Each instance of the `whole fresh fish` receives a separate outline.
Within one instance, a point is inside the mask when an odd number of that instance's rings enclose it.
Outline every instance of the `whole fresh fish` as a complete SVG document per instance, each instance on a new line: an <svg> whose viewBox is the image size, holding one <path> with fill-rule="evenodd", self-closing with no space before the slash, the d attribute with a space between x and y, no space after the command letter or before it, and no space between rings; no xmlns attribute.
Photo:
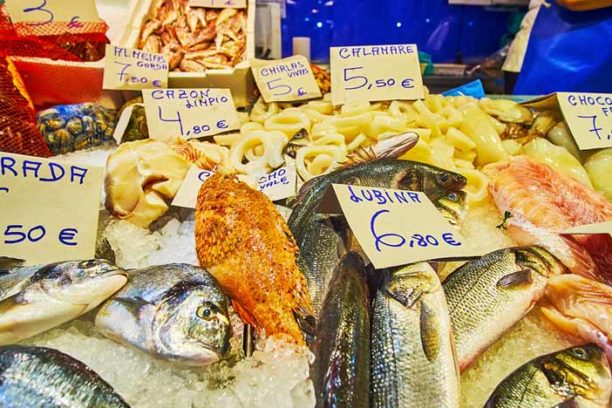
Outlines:
<svg viewBox="0 0 612 408"><path fill-rule="evenodd" d="M590 344L580 347L574 347L537 358L525 364L511 374L499 384L486 403L485 408L524 408L583 407L606 408L612 391L612 380L609 365L602 350L595 345Z"/></svg>
<svg viewBox="0 0 612 408"><path fill-rule="evenodd" d="M371 406L376 408L413 407L458 407L460 398L459 381L459 372L456 364L453 338L450 319L444 293L437 275L426 262L392 269L386 272L383 285L377 293L374 302L372 321L371 367L371 381L370 390Z"/></svg>
<svg viewBox="0 0 612 408"><path fill-rule="evenodd" d="M298 344L305 344L302 329L312 336L314 331L311 300L307 288L307 284L296 263L298 250L285 221L268 198L262 193L253 189L233 176L225 176L217 173L204 182L199 192L195 217L196 249L200 264L214 275L223 289L232 299L234 308L243 320L269 335L280 335Z"/></svg>
<svg viewBox="0 0 612 408"><path fill-rule="evenodd" d="M342 259L334 272L329 291L322 308L313 346L315 361L311 370L317 401L316 408L369 408L370 331L369 295L366 280L364 263L359 255L349 251Z"/></svg>
<svg viewBox="0 0 612 408"><path fill-rule="evenodd" d="M70 261L38 266L17 268L0 275L0 345L11 344L40 333L73 319L95 308L127 283L127 272L103 260L88 260L86 261Z"/></svg>
<svg viewBox="0 0 612 408"><path fill-rule="evenodd" d="M107 336L122 343L126 343L159 357L189 365L206 365L217 361L225 355L228 349L231 328L228 313L228 300L213 277L201 268L186 264L168 264L130 271L130 282L102 307L96 315L95 324Z"/></svg>
<svg viewBox="0 0 612 408"><path fill-rule="evenodd" d="M612 287L577 275L567 274L550 278L545 293L551 305L542 308L543 314L558 328L571 335L576 336L582 340L594 343L603 349L608 356L608 360L612 363Z"/></svg>
<svg viewBox="0 0 612 408"><path fill-rule="evenodd" d="M452 192L458 192L466 185L466 179L461 175L421 163L387 159L357 165L315 178L306 183L300 191L295 206L288 223L299 248L298 263L302 272L306 277L316 316L320 311L332 274L341 257L348 249L344 242L344 228L334 228L334 220L338 218L316 213L317 209L327 189L332 183L400 189L424 192L433 202L447 196Z"/></svg>
<svg viewBox="0 0 612 408"><path fill-rule="evenodd" d="M536 162L525 157L518 157L507 163L498 163L487 166L484 171L490 179L489 189L501 213L509 212L511 216L506 223L509 234L521 245L539 245L547 249L560 260L574 273L612 285L612 237L607 234L577 235L559 235L558 233L573 227L612 220L612 204L603 196L570 177L560 175L547 165Z"/></svg>
<svg viewBox="0 0 612 408"><path fill-rule="evenodd" d="M479 355L526 314L543 295L549 277L566 272L566 268L558 260L545 250L539 247L503 248L490 253L476 260L468 262L450 274L442 283L448 304L453 330L455 337L460 370L462 371Z"/></svg>
<svg viewBox="0 0 612 408"><path fill-rule="evenodd" d="M81 362L65 354L53 349L41 347L14 346L0 346L0 407L9 408L129 408L128 404L114 391L112 387L97 374Z"/></svg>

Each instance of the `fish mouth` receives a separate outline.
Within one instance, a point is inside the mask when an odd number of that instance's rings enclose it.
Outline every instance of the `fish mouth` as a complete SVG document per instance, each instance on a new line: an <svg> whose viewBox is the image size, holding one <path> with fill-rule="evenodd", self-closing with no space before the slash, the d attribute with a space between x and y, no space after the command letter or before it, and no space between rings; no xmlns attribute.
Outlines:
<svg viewBox="0 0 612 408"><path fill-rule="evenodd" d="M128 272L125 270L117 266L114 266L113 268L106 271L101 275L101 277L105 277L120 276L128 277Z"/></svg>

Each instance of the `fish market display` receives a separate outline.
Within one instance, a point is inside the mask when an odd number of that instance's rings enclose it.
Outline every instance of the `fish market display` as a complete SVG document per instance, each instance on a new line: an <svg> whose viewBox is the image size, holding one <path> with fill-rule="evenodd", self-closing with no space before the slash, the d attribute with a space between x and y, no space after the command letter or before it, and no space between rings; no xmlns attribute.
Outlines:
<svg viewBox="0 0 612 408"><path fill-rule="evenodd" d="M37 128L43 136L50 150L56 155L95 147L114 142L113 135L117 118L117 111L92 103L85 103L73 105L60 105L41 111L37 113Z"/></svg>
<svg viewBox="0 0 612 408"><path fill-rule="evenodd" d="M508 212L512 215L506 222L508 232L521 245L541 245L563 262L572 272L612 285L612 237L606 234L588 235L560 236L558 233L575 226L612 220L612 205L602 196L570 177L563 177L548 166L531 160L525 157L518 157L507 163L494 164L486 167L484 171L491 178L490 191L501 213Z"/></svg>
<svg viewBox="0 0 612 408"><path fill-rule="evenodd" d="M313 380L317 399L317 408L369 408L370 324L369 295L365 277L365 269L363 261L359 255L349 252L343 257L334 273L328 294L323 305L313 347L315 358L311 376Z"/></svg>
<svg viewBox="0 0 612 408"><path fill-rule="evenodd" d="M612 362L612 287L577 275L567 274L553 277L549 281L546 290L546 297L552 305L543 307L542 311L547 318L561 330L572 336L576 336L585 341L591 342L601 347L608 356L608 360Z"/></svg>
<svg viewBox="0 0 612 408"><path fill-rule="evenodd" d="M178 190L189 168L189 162L177 153L168 145L159 141L147 139L121 144L108 158L105 179L106 207L111 214L120 219L124 219L142 227L146 227L166 212L170 208L166 201L172 199Z"/></svg>
<svg viewBox="0 0 612 408"><path fill-rule="evenodd" d="M188 5L188 0L162 0L156 2L156 6L142 28L138 48L150 52L163 54L168 62L171 71L200 72L210 69L220 69L231 68L243 60L246 47L247 23L246 9L226 8L222 9L214 8L193 7Z"/></svg>
<svg viewBox="0 0 612 408"><path fill-rule="evenodd" d="M487 402L484 408L545 408L567 406L584 406L604 408L608 406L608 401L612 391L612 382L610 368L604 354L600 348L594 345L586 345L581 347L575 347L537 358L516 370L498 386Z"/></svg>
<svg viewBox="0 0 612 408"><path fill-rule="evenodd" d="M317 213L317 209L327 189L332 183L391 188L425 192L430 199L434 201L460 190L465 186L465 178L461 175L416 162L386 159L357 165L316 178L303 186L301 190L288 223L289 227L293 233L300 251L298 260L300 268L308 280L308 286L316 314L320 311L334 269L346 250L341 229L337 230L333 224L334 217L327 217Z"/></svg>
<svg viewBox="0 0 612 408"><path fill-rule="evenodd" d="M545 250L539 247L499 249L474 261L469 262L452 273L444 280L443 285L448 305L456 342L459 366L462 371L489 346L526 314L543 295L549 276L566 273L565 267Z"/></svg>
<svg viewBox="0 0 612 408"><path fill-rule="evenodd" d="M60 408L88 408L92 407L109 408L129 408L128 404L119 395L115 393L112 387L97 374L79 361L56 350L42 347L2 346L0 350L0 377L2 381L0 385L0 406L8 408L28 407L33 408L53 407Z"/></svg>
<svg viewBox="0 0 612 408"><path fill-rule="evenodd" d="M458 407L460 394L459 389L459 375L448 308L439 278L426 262L402 267L394 268L388 271L383 285L377 293L374 301L372 322L371 369L371 407Z"/></svg>
<svg viewBox="0 0 612 408"><path fill-rule="evenodd" d="M303 329L308 335L313 333L314 321L311 301L306 282L296 263L298 250L290 231L282 217L264 194L249 187L232 176L216 174L202 184L197 200L195 233L197 254L201 265L215 277L223 289L232 299L234 308L243 320L270 335L280 335L298 344L304 344Z"/></svg>
<svg viewBox="0 0 612 408"><path fill-rule="evenodd" d="M126 272L103 260L90 260L86 261L72 261L32 267L25 267L14 269L0 276L0 344L4 345L14 343L50 329L84 314L96 307L124 286L127 281Z"/></svg>
<svg viewBox="0 0 612 408"><path fill-rule="evenodd" d="M200 268L185 264L169 264L130 271L130 282L102 307L96 315L96 325L103 333L111 338L131 345L159 357L192 365L203 365L216 362L227 353L230 333L230 325L228 313L228 300L222 292L214 278Z"/></svg>

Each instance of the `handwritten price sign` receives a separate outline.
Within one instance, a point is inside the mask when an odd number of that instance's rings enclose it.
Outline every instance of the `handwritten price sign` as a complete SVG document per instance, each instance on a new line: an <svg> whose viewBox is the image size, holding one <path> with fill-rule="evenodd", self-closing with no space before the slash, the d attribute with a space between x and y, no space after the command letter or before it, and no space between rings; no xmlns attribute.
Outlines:
<svg viewBox="0 0 612 408"><path fill-rule="evenodd" d="M30 26L40 26L56 22L67 23L68 29L78 29L82 27L82 22L91 22L100 21L95 4L95 0L5 0L5 5L11 20L15 23L24 23Z"/></svg>
<svg viewBox="0 0 612 408"><path fill-rule="evenodd" d="M467 242L444 218L424 193L409 191L333 184L323 200L320 212L335 212L338 204L363 250L376 268L384 268L435 259L474 257L481 254Z"/></svg>
<svg viewBox="0 0 612 408"><path fill-rule="evenodd" d="M312 99L321 97L321 93L316 81L308 60L303 56L298 55L283 59L270 61L254 59L250 61L255 80L265 102L285 102Z"/></svg>
<svg viewBox="0 0 612 408"><path fill-rule="evenodd" d="M332 94L332 104L337 105L356 100L378 101L385 100L414 100L424 98L424 92L417 49L416 45L409 44L403 45L358 46L350 47L330 47Z"/></svg>
<svg viewBox="0 0 612 408"><path fill-rule="evenodd" d="M579 148L583 150L612 147L612 94L574 93L559 92L557 95L559 105L568 126Z"/></svg>
<svg viewBox="0 0 612 408"><path fill-rule="evenodd" d="M189 0L189 7L196 7L219 8L247 8L247 0Z"/></svg>
<svg viewBox="0 0 612 408"><path fill-rule="evenodd" d="M122 90L138 90L152 88L166 88L168 80L168 64L165 58L162 54L149 53L144 51L107 45L106 50L103 89Z"/></svg>
<svg viewBox="0 0 612 408"><path fill-rule="evenodd" d="M263 176L257 179L259 191L263 192L271 201L275 201L294 196L296 192L297 173L294 165L287 165ZM202 184L215 173L213 171L203 170L192 164L172 203L173 206L188 208L195 208L197 201L197 195ZM240 174L238 178L244 180Z"/></svg>
<svg viewBox="0 0 612 408"><path fill-rule="evenodd" d="M143 96L150 138L158 140L166 140L177 135L187 139L209 136L240 128L240 121L229 89L180 89L152 90L143 90Z"/></svg>
<svg viewBox="0 0 612 408"><path fill-rule="evenodd" d="M71 165L34 157L5 153L0 153L0 212L2 216L0 223L0 254L26 260L30 263L44 263L76 259L86 259L94 256L103 172L103 168Z"/></svg>

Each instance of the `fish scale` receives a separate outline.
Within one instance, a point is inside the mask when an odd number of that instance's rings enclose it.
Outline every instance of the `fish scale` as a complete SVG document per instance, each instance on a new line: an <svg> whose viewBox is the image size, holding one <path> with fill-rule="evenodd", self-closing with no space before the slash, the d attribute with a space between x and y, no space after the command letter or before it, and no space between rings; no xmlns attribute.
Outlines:
<svg viewBox="0 0 612 408"><path fill-rule="evenodd" d="M459 376L455 361L450 320L444 294L440 283L433 269L426 262L393 269L389 271L382 288L376 294L373 311L371 358L371 407L376 408L409 407L458 407L460 395L459 390ZM397 300L410 299L411 293L423 290L412 303L404 304ZM391 288L395 284L400 284L400 288Z"/></svg>
<svg viewBox="0 0 612 408"><path fill-rule="evenodd" d="M113 388L94 372L82 363L65 354L53 349L40 347L6 346L0 348L0 400L0 406L7 408L27 407L32 408L72 408L85 407L108 408L129 408L129 406L119 395L114 392Z"/></svg>
<svg viewBox="0 0 612 408"><path fill-rule="evenodd" d="M449 275L443 283L457 345L459 364L462 371L482 352L526 314L543 295L549 276L565 272L565 267L547 252L540 247L525 247L498 250L465 264Z"/></svg>

